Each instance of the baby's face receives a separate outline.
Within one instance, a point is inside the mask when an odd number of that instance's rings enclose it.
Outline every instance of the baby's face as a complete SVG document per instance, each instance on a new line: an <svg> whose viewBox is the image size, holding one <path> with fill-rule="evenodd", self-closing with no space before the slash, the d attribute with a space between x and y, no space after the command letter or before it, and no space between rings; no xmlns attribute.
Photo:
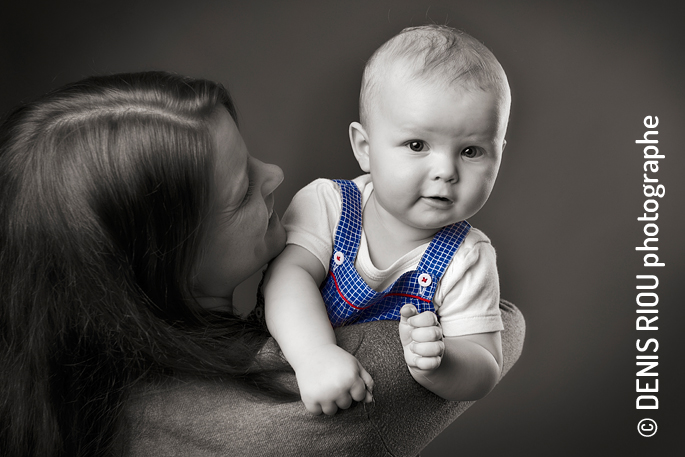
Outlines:
<svg viewBox="0 0 685 457"><path fill-rule="evenodd" d="M368 143L368 163L359 162L363 169L371 173L376 199L382 209L406 226L433 233L441 228L472 216L485 204L493 188L500 165L509 111L509 95L498 97L496 93L451 86L393 75L381 89L374 102L366 131Z"/></svg>

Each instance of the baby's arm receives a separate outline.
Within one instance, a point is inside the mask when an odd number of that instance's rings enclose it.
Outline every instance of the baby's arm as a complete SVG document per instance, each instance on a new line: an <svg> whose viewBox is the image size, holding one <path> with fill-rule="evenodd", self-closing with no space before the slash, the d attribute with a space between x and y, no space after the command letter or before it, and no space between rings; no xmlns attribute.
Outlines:
<svg viewBox="0 0 685 457"><path fill-rule="evenodd" d="M318 287L325 277L325 271L319 260L303 247L290 244L271 264L267 272L264 289L266 322L270 332L277 341L284 355L295 371L303 403L310 413L333 415L339 408L347 409L353 401L371 401L372 379L354 356L337 346L334 332L329 320Z"/></svg>
<svg viewBox="0 0 685 457"><path fill-rule="evenodd" d="M436 315L431 312L418 313L413 305L406 305L401 309L400 336L404 350L405 360L414 379L427 389L448 400L476 400L488 394L499 380L502 366L502 356L500 332L492 332L453 337L443 337Z"/></svg>

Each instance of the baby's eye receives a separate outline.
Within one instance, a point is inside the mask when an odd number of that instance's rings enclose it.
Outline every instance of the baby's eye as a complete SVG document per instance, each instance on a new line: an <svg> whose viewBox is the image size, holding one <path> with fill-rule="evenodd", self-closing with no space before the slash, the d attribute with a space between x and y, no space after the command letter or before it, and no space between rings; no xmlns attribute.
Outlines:
<svg viewBox="0 0 685 457"><path fill-rule="evenodd" d="M463 149L461 153L463 157L470 158L474 158L478 157L482 155L482 151L478 148L474 147L468 147L464 149Z"/></svg>
<svg viewBox="0 0 685 457"><path fill-rule="evenodd" d="M425 147L425 143L422 141L418 140L414 140L412 141L411 141L406 144L411 150L415 152L419 152L423 150Z"/></svg>

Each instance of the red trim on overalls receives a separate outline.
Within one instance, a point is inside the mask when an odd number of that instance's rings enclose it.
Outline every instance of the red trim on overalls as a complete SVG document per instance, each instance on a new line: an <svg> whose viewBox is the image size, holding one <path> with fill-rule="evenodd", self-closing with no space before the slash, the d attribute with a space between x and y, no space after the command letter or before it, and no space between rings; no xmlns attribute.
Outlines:
<svg viewBox="0 0 685 457"><path fill-rule="evenodd" d="M332 277L337 291L339 296L349 305L354 308L360 310L366 309L371 307L374 304L371 304L365 307L360 307L356 306L349 301L342 293L338 285L337 280L335 276L332 271L329 271L330 276Z"/></svg>
<svg viewBox="0 0 685 457"><path fill-rule="evenodd" d="M361 310L369 308L374 305L373 303L365 307L360 307L356 306L349 301L343 294L338 285L337 280L333 272L329 270L329 273L333 280L338 294L347 304L356 309ZM389 293L384 296L401 296L410 298L414 298L422 301L430 303L431 300L421 297L413 295L401 293Z"/></svg>

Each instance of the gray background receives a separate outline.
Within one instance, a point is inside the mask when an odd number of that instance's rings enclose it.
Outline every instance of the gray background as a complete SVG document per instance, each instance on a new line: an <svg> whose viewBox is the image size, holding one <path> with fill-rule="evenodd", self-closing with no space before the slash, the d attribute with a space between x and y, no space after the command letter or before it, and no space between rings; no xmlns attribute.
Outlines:
<svg viewBox="0 0 685 457"><path fill-rule="evenodd" d="M676 2L418 1L169 1L145 2L92 0L76 2L19 2L3 7L0 23L0 111L58 85L96 73L162 69L222 81L232 91L240 112L243 134L253 155L281 166L287 177L277 197L277 210L282 213L295 191L316 177L352 178L360 173L348 145L347 125L357 118L357 99L363 65L374 49L405 26L444 22L473 34L493 50L509 75L514 98L502 170L489 203L471 222L489 235L497 249L503 296L517 304L527 317L528 331L523 357L494 392L474 406L425 450L422 456L455 455L565 456L586 455L674 455L685 447L676 437L684 425L682 385L685 377L682 363L683 287L683 189L684 63L685 37L681 30L685 9ZM635 331L635 274L659 275L659 410L635 411L635 339L647 337ZM656 175L668 190L659 210L659 255L667 267L647 272L635 247L643 242L642 224L635 220L642 212L642 148L633 142L644 134L643 117L659 115L659 148L667 157ZM638 436L635 425L644 416L659 422L659 432L649 439ZM251 300L254 281L238 295L244 303Z"/></svg>

